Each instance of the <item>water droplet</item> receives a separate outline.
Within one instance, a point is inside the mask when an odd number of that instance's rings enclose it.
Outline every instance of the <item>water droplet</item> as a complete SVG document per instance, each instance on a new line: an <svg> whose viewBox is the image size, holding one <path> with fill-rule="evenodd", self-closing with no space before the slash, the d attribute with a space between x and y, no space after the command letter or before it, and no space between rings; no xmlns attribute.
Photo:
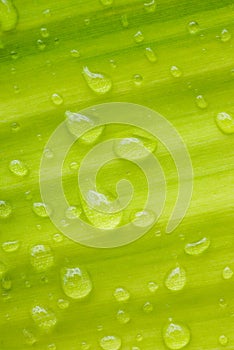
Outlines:
<svg viewBox="0 0 234 350"><path fill-rule="evenodd" d="M135 212L131 215L131 220L134 225L134 226L139 227L144 227L151 226L155 221L155 216L153 212L144 210L143 211L139 211Z"/></svg>
<svg viewBox="0 0 234 350"><path fill-rule="evenodd" d="M182 73L181 69L176 66L172 66L170 69L171 75L176 78L181 77Z"/></svg>
<svg viewBox="0 0 234 350"><path fill-rule="evenodd" d="M121 21L123 28L127 28L129 25L128 18L127 14L125 14L121 16Z"/></svg>
<svg viewBox="0 0 234 350"><path fill-rule="evenodd" d="M57 93L53 93L51 97L51 101L52 101L54 105L59 106L63 103L63 99L62 96Z"/></svg>
<svg viewBox="0 0 234 350"><path fill-rule="evenodd" d="M69 297L73 299L82 299L86 297L91 293L92 289L92 282L88 273L84 268L76 267L72 267L74 268L63 268L61 271L61 277L63 290L65 294Z"/></svg>
<svg viewBox="0 0 234 350"><path fill-rule="evenodd" d="M116 61L112 59L108 62L110 62L111 67L115 69L117 66Z"/></svg>
<svg viewBox="0 0 234 350"><path fill-rule="evenodd" d="M37 326L40 330L46 333L48 333L53 329L57 322L57 319L53 311L51 310L38 305L34 307L33 307L31 311L31 315L33 320Z"/></svg>
<svg viewBox="0 0 234 350"><path fill-rule="evenodd" d="M153 306L151 302L146 302L143 306L143 311L148 314L149 312L150 314L153 310Z"/></svg>
<svg viewBox="0 0 234 350"><path fill-rule="evenodd" d="M144 7L146 11L146 12L151 13L155 12L156 8L156 5L155 0L149 0L144 3Z"/></svg>
<svg viewBox="0 0 234 350"><path fill-rule="evenodd" d="M16 9L12 1L10 0L0 0L0 16L1 30L4 32L13 30L16 28L18 20L18 14Z"/></svg>
<svg viewBox="0 0 234 350"><path fill-rule="evenodd" d="M149 61L149 62L153 63L157 61L157 57L154 51L149 47L148 46L145 50L145 54L147 58Z"/></svg>
<svg viewBox="0 0 234 350"><path fill-rule="evenodd" d="M59 233L55 233L53 236L53 240L57 243L61 243L64 239L64 236L63 235Z"/></svg>
<svg viewBox="0 0 234 350"><path fill-rule="evenodd" d="M126 158L130 160L141 159L147 157L149 154L149 152L153 152L155 151L157 146L157 142L153 140L133 137L128 137L130 138L116 139L114 145L114 150L117 156L121 158Z"/></svg>
<svg viewBox="0 0 234 350"><path fill-rule="evenodd" d="M11 131L14 133L18 132L20 129L20 124L16 122L13 122L11 125Z"/></svg>
<svg viewBox="0 0 234 350"><path fill-rule="evenodd" d="M50 9L46 9L43 11L43 15L48 18L51 17L51 10Z"/></svg>
<svg viewBox="0 0 234 350"><path fill-rule="evenodd" d="M77 170L79 168L79 164L78 163L74 161L75 162L71 162L69 166L70 169L73 170Z"/></svg>
<svg viewBox="0 0 234 350"><path fill-rule="evenodd" d="M4 219L8 218L11 214L12 213L12 209L11 205L7 202L3 200L0 200L0 219Z"/></svg>
<svg viewBox="0 0 234 350"><path fill-rule="evenodd" d="M82 342L81 345L81 350L88 350L92 347L91 346L90 344L86 342Z"/></svg>
<svg viewBox="0 0 234 350"><path fill-rule="evenodd" d="M111 6L113 4L113 0L100 0L102 4L102 5L107 6Z"/></svg>
<svg viewBox="0 0 234 350"><path fill-rule="evenodd" d="M195 242L186 244L185 247L185 252L189 255L197 255L201 254L209 248L210 244L210 239L206 237L205 237L200 240Z"/></svg>
<svg viewBox="0 0 234 350"><path fill-rule="evenodd" d="M183 289L185 285L186 281L186 274L185 270L181 267L177 266L179 267L177 267L170 271L166 278L165 283L166 286L169 290L174 291L178 291Z"/></svg>
<svg viewBox="0 0 234 350"><path fill-rule="evenodd" d="M27 165L26 167L25 163L19 160L12 160L9 165L9 168L12 173L18 176L23 177L27 175L29 171Z"/></svg>
<svg viewBox="0 0 234 350"><path fill-rule="evenodd" d="M114 292L114 296L117 301L120 302L124 302L128 301L130 297L130 293L125 289L121 287L118 287Z"/></svg>
<svg viewBox="0 0 234 350"><path fill-rule="evenodd" d="M28 345L32 345L31 346L37 342L37 340L33 333L27 329L23 329L23 331L22 332L25 339L25 343Z"/></svg>
<svg viewBox="0 0 234 350"><path fill-rule="evenodd" d="M82 211L80 207L75 206L72 206L68 207L66 211L66 215L67 219L70 219L71 220L79 218L80 215Z"/></svg>
<svg viewBox="0 0 234 350"><path fill-rule="evenodd" d="M198 95L196 98L196 103L199 108L203 109L207 108L208 105L205 99L202 95Z"/></svg>
<svg viewBox="0 0 234 350"><path fill-rule="evenodd" d="M199 25L196 21L192 21L190 22L189 22L188 26L188 30L190 34L195 34L200 30Z"/></svg>
<svg viewBox="0 0 234 350"><path fill-rule="evenodd" d="M187 326L180 324L170 323L164 327L163 332L163 338L166 345L169 349L175 350L180 349L184 347L189 343L190 339L190 332Z"/></svg>
<svg viewBox="0 0 234 350"><path fill-rule="evenodd" d="M228 337L224 335L220 335L219 340L218 338L220 345L225 346L228 344Z"/></svg>
<svg viewBox="0 0 234 350"><path fill-rule="evenodd" d="M104 336L100 341L100 345L103 350L119 350L121 346L121 340L118 336L112 335L108 335L110 336Z"/></svg>
<svg viewBox="0 0 234 350"><path fill-rule="evenodd" d="M221 34L220 38L222 42L228 42L231 38L231 34L227 29L223 29L221 33Z"/></svg>
<svg viewBox="0 0 234 350"><path fill-rule="evenodd" d="M2 278L1 282L2 286L2 288L6 291L7 291L11 290L12 286L12 281L9 275L4 275Z"/></svg>
<svg viewBox="0 0 234 350"><path fill-rule="evenodd" d="M72 57L76 58L80 57L80 54L78 50L74 49L73 48L70 52Z"/></svg>
<svg viewBox="0 0 234 350"><path fill-rule="evenodd" d="M49 207L44 203L40 202L36 202L34 203L33 204L33 209L34 213L40 217L48 217L51 213L51 211Z"/></svg>
<svg viewBox="0 0 234 350"><path fill-rule="evenodd" d="M32 247L30 251L30 260L33 267L39 272L45 271L49 269L54 263L54 258L52 254L51 248L48 246L43 244L39 244Z"/></svg>
<svg viewBox="0 0 234 350"><path fill-rule="evenodd" d="M54 154L52 150L48 148L46 148L43 153L45 157L45 158L50 159L52 159L54 156Z"/></svg>
<svg viewBox="0 0 234 350"><path fill-rule="evenodd" d="M48 38L49 36L49 32L47 28L46 27L42 27L40 30L40 33L43 38Z"/></svg>
<svg viewBox="0 0 234 350"><path fill-rule="evenodd" d="M43 51L45 49L46 45L44 41L40 39L38 39L37 42L37 46L40 51Z"/></svg>
<svg viewBox="0 0 234 350"><path fill-rule="evenodd" d="M133 77L133 81L136 86L140 86L141 85L143 81L143 77L139 74L135 74Z"/></svg>
<svg viewBox="0 0 234 350"><path fill-rule="evenodd" d="M14 252L18 250L20 246L20 242L17 240L13 241L9 241L2 243L2 248L5 252L9 253Z"/></svg>
<svg viewBox="0 0 234 350"><path fill-rule="evenodd" d="M112 82L110 78L108 76L101 73L91 72L87 66L83 68L83 75L90 89L99 95L101 95L105 94L111 90L112 86Z"/></svg>
<svg viewBox="0 0 234 350"><path fill-rule="evenodd" d="M120 324L127 324L130 320L130 316L126 311L122 310L118 310L117 315L116 314L117 319Z"/></svg>
<svg viewBox="0 0 234 350"><path fill-rule="evenodd" d="M225 299L224 298L220 298L219 301L219 303L220 307L225 308L227 307L227 303Z"/></svg>
<svg viewBox="0 0 234 350"><path fill-rule="evenodd" d="M58 299L57 304L59 308L63 310L68 308L70 304L71 303L67 300L63 299Z"/></svg>
<svg viewBox="0 0 234 350"><path fill-rule="evenodd" d="M49 350L56 350L57 349L56 344L52 343L48 345L47 348Z"/></svg>
<svg viewBox="0 0 234 350"><path fill-rule="evenodd" d="M137 342L141 342L143 339L143 335L139 333L140 334L137 334L135 339L136 339Z"/></svg>
<svg viewBox="0 0 234 350"><path fill-rule="evenodd" d="M148 284L148 289L151 293L155 293L158 289L159 288L158 284L152 281L151 280Z"/></svg>
<svg viewBox="0 0 234 350"><path fill-rule="evenodd" d="M225 280L231 279L233 275L233 270L228 266L226 266L223 270L222 275Z"/></svg>
<svg viewBox="0 0 234 350"><path fill-rule="evenodd" d="M234 133L234 118L229 114L225 112L220 112L222 113L218 113L216 117L216 121L217 125L222 132L226 134L230 134Z"/></svg>
<svg viewBox="0 0 234 350"><path fill-rule="evenodd" d="M140 43L144 41L144 37L141 31L139 31L134 35L134 39L136 43Z"/></svg>

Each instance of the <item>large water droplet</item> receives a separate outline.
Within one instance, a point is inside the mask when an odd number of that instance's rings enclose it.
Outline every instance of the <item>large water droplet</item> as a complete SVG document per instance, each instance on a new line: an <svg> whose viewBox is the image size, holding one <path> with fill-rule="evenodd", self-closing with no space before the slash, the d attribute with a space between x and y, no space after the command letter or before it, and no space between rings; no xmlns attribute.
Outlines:
<svg viewBox="0 0 234 350"><path fill-rule="evenodd" d="M234 273L232 269L228 266L226 266L223 270L222 274L223 278L227 280L232 278Z"/></svg>
<svg viewBox="0 0 234 350"><path fill-rule="evenodd" d="M3 32L8 31L15 29L18 21L18 14L16 9L12 1L10 0L0 0L0 25L1 29Z"/></svg>
<svg viewBox="0 0 234 350"><path fill-rule="evenodd" d="M51 211L49 207L44 203L40 202L36 202L34 203L33 204L33 209L34 213L40 217L48 217L50 215Z"/></svg>
<svg viewBox="0 0 234 350"><path fill-rule="evenodd" d="M114 292L114 296L117 301L120 302L124 302L128 301L130 297L130 293L125 289L121 287L118 287Z"/></svg>
<svg viewBox="0 0 234 350"><path fill-rule="evenodd" d="M54 263L54 258L52 254L51 248L48 246L43 244L39 244L32 247L30 251L30 260L33 267L39 272L45 271L49 269Z"/></svg>
<svg viewBox="0 0 234 350"><path fill-rule="evenodd" d="M11 214L12 213L12 209L11 205L7 202L3 200L0 200L0 219L4 219L8 218Z"/></svg>
<svg viewBox="0 0 234 350"><path fill-rule="evenodd" d="M12 160L9 165L9 168L11 172L18 176L23 177L27 175L29 170L25 163L19 160Z"/></svg>
<svg viewBox="0 0 234 350"><path fill-rule="evenodd" d="M100 341L100 345L103 350L119 350L121 346L121 340L118 336L112 335L108 335L110 336L104 336Z"/></svg>
<svg viewBox="0 0 234 350"><path fill-rule="evenodd" d="M5 252L9 253L14 252L18 250L20 246L20 242L17 240L13 241L7 241L3 243L2 244L2 248Z"/></svg>
<svg viewBox="0 0 234 350"><path fill-rule="evenodd" d="M130 138L116 139L114 145L114 150L117 156L121 157L122 158L126 158L131 160L140 159L147 157L149 154L149 152L153 152L156 150L157 144L156 140L149 139L145 138L129 137Z"/></svg>
<svg viewBox="0 0 234 350"><path fill-rule="evenodd" d="M185 252L189 255L197 255L201 254L209 248L210 244L210 239L206 237L205 237L200 240L195 242L186 244L184 250L185 248Z"/></svg>
<svg viewBox="0 0 234 350"><path fill-rule="evenodd" d="M166 278L165 283L166 286L169 290L174 291L178 291L183 289L186 283L186 274L185 270L181 267L177 266L179 267L177 267L170 271Z"/></svg>
<svg viewBox="0 0 234 350"><path fill-rule="evenodd" d="M220 112L222 113L218 113L216 117L216 121L217 125L222 132L226 134L233 134L234 132L234 118L229 114L225 112Z"/></svg>
<svg viewBox="0 0 234 350"><path fill-rule="evenodd" d="M101 73L91 72L87 66L83 68L83 75L90 89L96 93L100 95L104 94L110 91L112 87L112 82L110 78L108 76Z"/></svg>
<svg viewBox="0 0 234 350"><path fill-rule="evenodd" d="M73 299L82 299L86 297L91 293L92 289L92 282L88 273L84 268L76 267L72 267L74 268L63 268L61 271L62 288L63 288L65 294L69 297Z"/></svg>
<svg viewBox="0 0 234 350"><path fill-rule="evenodd" d="M49 333L53 329L57 322L57 319L53 311L47 308L37 305L38 306L33 307L31 311L31 315L33 320L39 329L46 333Z"/></svg>
<svg viewBox="0 0 234 350"><path fill-rule="evenodd" d="M163 338L166 345L169 349L175 350L180 349L184 347L189 343L190 339L190 332L187 326L186 326L182 324L176 324L171 322L163 328Z"/></svg>

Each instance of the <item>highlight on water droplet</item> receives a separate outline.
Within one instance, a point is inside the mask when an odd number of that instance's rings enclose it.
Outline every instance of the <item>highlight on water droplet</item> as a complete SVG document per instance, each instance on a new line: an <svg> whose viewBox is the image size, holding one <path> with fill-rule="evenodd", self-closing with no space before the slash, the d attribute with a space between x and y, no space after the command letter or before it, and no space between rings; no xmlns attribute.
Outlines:
<svg viewBox="0 0 234 350"><path fill-rule="evenodd" d="M31 315L33 320L39 329L45 333L49 333L54 328L57 323L57 319L56 316L53 311L45 307L38 305L37 305L33 307L31 311Z"/></svg>
<svg viewBox="0 0 234 350"><path fill-rule="evenodd" d="M31 264L38 272L42 272L48 270L54 263L54 257L52 253L51 248L47 245L41 244L37 244L39 245L34 245L30 250L30 260Z"/></svg>
<svg viewBox="0 0 234 350"><path fill-rule="evenodd" d="M87 66L86 66L84 67L83 68L83 75L90 89L96 93L96 94L101 95L105 94L111 90L112 86L112 80L106 75L101 73L91 72Z"/></svg>
<svg viewBox="0 0 234 350"><path fill-rule="evenodd" d="M52 101L54 105L59 106L62 104L63 104L63 98L60 94L56 93L53 93L51 96L51 101Z"/></svg>
<svg viewBox="0 0 234 350"><path fill-rule="evenodd" d="M9 202L8 202L4 200L0 200L0 219L5 219L9 217L12 213L12 208Z"/></svg>
<svg viewBox="0 0 234 350"><path fill-rule="evenodd" d="M115 299L119 302L126 302L128 301L130 297L130 293L125 289L123 287L119 287L115 289L114 294Z"/></svg>
<svg viewBox="0 0 234 350"><path fill-rule="evenodd" d="M182 267L178 266L177 267L171 270L168 274L165 280L165 285L169 290L174 291L179 291L183 289L186 283L186 273L184 269Z"/></svg>
<svg viewBox="0 0 234 350"><path fill-rule="evenodd" d="M40 217L47 217L51 214L51 210L48 205L44 204L46 203L39 202L35 202L34 204L33 202L33 209L34 213Z"/></svg>
<svg viewBox="0 0 234 350"><path fill-rule="evenodd" d="M234 273L232 269L228 266L227 266L223 269L222 274L222 275L225 280L231 279L232 278Z"/></svg>
<svg viewBox="0 0 234 350"><path fill-rule="evenodd" d="M105 350L119 350L121 347L122 342L120 337L119 337L115 335L109 335L107 336L103 336L105 337L101 338L99 343L102 349Z"/></svg>
<svg viewBox="0 0 234 350"><path fill-rule="evenodd" d="M203 109L207 108L208 105L203 95L200 95L196 96L196 103L199 108Z"/></svg>
<svg viewBox="0 0 234 350"><path fill-rule="evenodd" d="M120 309L122 310L118 310L116 317L119 323L122 324L126 324L130 322L130 317L129 313L124 310Z"/></svg>
<svg viewBox="0 0 234 350"><path fill-rule="evenodd" d="M137 137L127 137L129 138L117 139L115 140L114 147L114 151L117 156L121 158L126 158L130 160L141 159L147 157L150 151L151 153L155 151L157 147L157 142L158 141L145 138Z"/></svg>
<svg viewBox="0 0 234 350"><path fill-rule="evenodd" d="M210 244L210 239L206 237L204 237L198 241L186 244L184 249L187 254L190 255L199 255L206 251L209 248Z"/></svg>
<svg viewBox="0 0 234 350"><path fill-rule="evenodd" d="M225 346L227 345L229 340L227 336L223 335L220 335L218 339L220 345Z"/></svg>
<svg viewBox="0 0 234 350"><path fill-rule="evenodd" d="M151 13L155 12L156 8L156 4L155 0L147 0L144 4L144 8L146 12Z"/></svg>
<svg viewBox="0 0 234 350"><path fill-rule="evenodd" d="M182 73L181 69L176 66L171 66L170 71L171 75L176 78L177 78L181 77Z"/></svg>
<svg viewBox="0 0 234 350"><path fill-rule="evenodd" d="M149 47L146 47L145 50L145 55L149 61L149 62L153 63L157 61L157 57L154 51L154 50Z"/></svg>
<svg viewBox="0 0 234 350"><path fill-rule="evenodd" d="M139 227L145 227L150 226L154 223L156 218L154 213L151 211L147 210L143 210L141 211L134 211L131 215L130 219L134 226Z"/></svg>
<svg viewBox="0 0 234 350"><path fill-rule="evenodd" d="M69 268L66 267L61 270L61 275L62 287L65 294L69 297L73 299L82 299L88 296L91 292L93 287L91 279L87 271L83 268L79 267L75 267Z"/></svg>
<svg viewBox="0 0 234 350"><path fill-rule="evenodd" d="M227 29L223 29L221 33L220 38L222 42L228 42L231 38L231 34Z"/></svg>
<svg viewBox="0 0 234 350"><path fill-rule="evenodd" d="M138 31L136 34L135 32L134 39L136 43L140 43L144 41L144 37L141 31Z"/></svg>
<svg viewBox="0 0 234 350"><path fill-rule="evenodd" d="M5 32L13 30L16 28L18 21L18 14L17 10L12 1L13 0L0 0L0 25L1 31Z"/></svg>
<svg viewBox="0 0 234 350"><path fill-rule="evenodd" d="M10 253L14 252L18 250L20 246L20 242L17 240L13 241L7 241L2 243L2 248L5 252Z"/></svg>
<svg viewBox="0 0 234 350"><path fill-rule="evenodd" d="M20 160L12 160L9 165L9 170L14 174L20 177L23 177L27 175L29 171L29 170L25 163Z"/></svg>
<svg viewBox="0 0 234 350"><path fill-rule="evenodd" d="M186 325L179 323L169 322L163 329L163 338L166 345L169 349L174 350L181 349L187 345L190 341L190 331Z"/></svg>
<svg viewBox="0 0 234 350"><path fill-rule="evenodd" d="M195 34L200 30L199 25L196 21L191 21L189 22L187 27L190 34Z"/></svg>
<svg viewBox="0 0 234 350"><path fill-rule="evenodd" d="M218 113L215 120L217 125L221 131L225 134L233 134L234 132L234 118L229 114L225 112L221 112L219 113Z"/></svg>

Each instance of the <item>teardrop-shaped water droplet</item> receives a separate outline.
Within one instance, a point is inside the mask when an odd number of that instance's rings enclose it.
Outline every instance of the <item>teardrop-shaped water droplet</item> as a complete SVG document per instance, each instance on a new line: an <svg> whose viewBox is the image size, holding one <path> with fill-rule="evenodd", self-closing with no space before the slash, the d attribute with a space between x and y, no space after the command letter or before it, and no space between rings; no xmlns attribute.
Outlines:
<svg viewBox="0 0 234 350"><path fill-rule="evenodd" d="M174 323L171 322L164 327L163 332L163 338L166 345L169 349L174 350L182 349L184 347L189 343L190 339L190 332L187 326L182 324Z"/></svg>
<svg viewBox="0 0 234 350"><path fill-rule="evenodd" d="M229 114L225 112L221 112L217 114L216 119L216 123L220 130L225 134L233 134L234 132L234 118Z"/></svg>
<svg viewBox="0 0 234 350"><path fill-rule="evenodd" d="M12 173L20 177L23 177L27 175L29 171L28 168L25 163L20 160L12 160L9 165L9 168Z"/></svg>
<svg viewBox="0 0 234 350"><path fill-rule="evenodd" d="M174 291L178 291L183 289L186 283L186 274L185 270L181 267L177 266L179 267L177 267L170 271L165 280L165 285L169 290Z"/></svg>
<svg viewBox="0 0 234 350"><path fill-rule="evenodd" d="M51 249L48 245L40 244L33 246L30 251L30 260L33 267L39 272L45 271L49 269L54 263L54 258Z"/></svg>
<svg viewBox="0 0 234 350"><path fill-rule="evenodd" d="M209 248L210 244L210 239L206 237L205 237L200 240L195 242L189 243L185 245L185 252L189 255L197 255L201 254Z"/></svg>
<svg viewBox="0 0 234 350"><path fill-rule="evenodd" d="M0 219L4 219L8 218L11 214L12 213L12 209L11 205L7 202L3 200L0 200Z"/></svg>
<svg viewBox="0 0 234 350"><path fill-rule="evenodd" d="M57 320L56 316L53 311L45 307L38 305L36 306L34 306L31 311L31 315L33 320L39 329L45 333L49 333L55 326L57 322Z"/></svg>
<svg viewBox="0 0 234 350"><path fill-rule="evenodd" d="M149 62L153 63L157 61L157 57L154 51L149 47L148 46L145 50L145 54L147 58L149 61Z"/></svg>
<svg viewBox="0 0 234 350"><path fill-rule="evenodd" d="M101 338L99 343L102 349L105 350L119 350L121 346L121 340L118 336L112 335L108 335L110 336L105 336L102 338Z"/></svg>
<svg viewBox="0 0 234 350"><path fill-rule="evenodd" d="M91 293L93 286L92 287L92 282L88 273L84 268L77 267L73 267L71 268L64 268L61 270L61 274L62 286L64 293L69 297L73 299L82 299L86 297Z"/></svg>
<svg viewBox="0 0 234 350"><path fill-rule="evenodd" d="M91 72L87 66L83 68L83 75L90 89L99 95L105 94L111 90L112 86L112 82L110 78L106 75L101 73Z"/></svg>

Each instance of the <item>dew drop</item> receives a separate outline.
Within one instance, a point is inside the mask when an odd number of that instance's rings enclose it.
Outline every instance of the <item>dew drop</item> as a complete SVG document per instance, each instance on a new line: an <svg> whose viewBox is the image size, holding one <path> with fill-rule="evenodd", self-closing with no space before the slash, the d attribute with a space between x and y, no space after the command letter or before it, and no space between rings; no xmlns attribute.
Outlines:
<svg viewBox="0 0 234 350"><path fill-rule="evenodd" d="M119 323L122 324L128 324L126 323L130 322L130 315L124 310L118 310L116 317Z"/></svg>
<svg viewBox="0 0 234 350"><path fill-rule="evenodd" d="M100 339L100 345L103 350L119 350L121 346L121 340L118 336L112 335L108 335L110 336L104 336L104 337Z"/></svg>
<svg viewBox="0 0 234 350"><path fill-rule="evenodd" d="M222 42L228 42L231 38L231 34L227 29L223 29L221 33L221 34L220 38Z"/></svg>
<svg viewBox="0 0 234 350"><path fill-rule="evenodd" d="M49 350L56 350L57 348L56 344L52 343L48 345L47 348Z"/></svg>
<svg viewBox="0 0 234 350"><path fill-rule="evenodd" d="M9 168L12 173L20 177L23 177L27 175L29 171L27 165L26 167L25 163L19 160L12 160L9 165Z"/></svg>
<svg viewBox="0 0 234 350"><path fill-rule="evenodd" d="M53 93L51 97L51 101L52 101L54 105L59 106L62 104L63 104L63 99L61 95L57 93Z"/></svg>
<svg viewBox="0 0 234 350"><path fill-rule="evenodd" d="M11 290L12 286L12 281L9 275L4 275L2 278L1 282L2 286L2 288L6 291L7 291Z"/></svg>
<svg viewBox="0 0 234 350"><path fill-rule="evenodd" d="M128 301L130 297L130 293L125 289L121 287L118 287L114 292L114 296L117 301L120 302L124 302Z"/></svg>
<svg viewBox="0 0 234 350"><path fill-rule="evenodd" d="M149 0L144 3L144 8L146 12L151 13L155 12L156 8L156 4L155 0Z"/></svg>
<svg viewBox="0 0 234 350"><path fill-rule="evenodd" d="M152 281L151 280L148 284L148 289L151 293L155 293L158 289L159 288L158 284Z"/></svg>
<svg viewBox="0 0 234 350"><path fill-rule="evenodd" d="M141 85L143 81L143 77L139 74L135 74L133 77L133 81L136 86L140 86Z"/></svg>
<svg viewBox="0 0 234 350"><path fill-rule="evenodd" d="M12 213L12 209L11 205L7 202L3 200L0 200L0 219L5 219L9 217Z"/></svg>
<svg viewBox="0 0 234 350"><path fill-rule="evenodd" d="M149 47L148 46L145 50L145 55L149 61L149 62L153 63L157 61L157 57L154 51Z"/></svg>
<svg viewBox="0 0 234 350"><path fill-rule="evenodd" d="M228 344L228 337L224 335L220 335L219 340L218 338L220 345L225 346Z"/></svg>
<svg viewBox="0 0 234 350"><path fill-rule="evenodd" d="M16 122L13 122L11 125L11 129L12 133L17 133L20 129L20 124Z"/></svg>
<svg viewBox="0 0 234 350"><path fill-rule="evenodd" d="M51 211L49 207L44 203L40 202L36 202L34 203L33 204L33 209L34 213L40 217L48 217L50 215Z"/></svg>
<svg viewBox="0 0 234 350"><path fill-rule="evenodd" d="M79 58L80 56L80 54L78 50L74 49L73 48L70 52L71 56L75 58Z"/></svg>
<svg viewBox="0 0 234 350"><path fill-rule="evenodd" d="M173 77L177 78L181 77L182 73L181 69L176 66L171 66L170 70L171 74Z"/></svg>
<svg viewBox="0 0 234 350"><path fill-rule="evenodd" d="M35 323L40 330L46 333L48 333L53 329L57 322L57 319L53 311L47 308L45 308L39 305L32 307L31 314L32 318Z"/></svg>
<svg viewBox="0 0 234 350"><path fill-rule="evenodd" d="M186 274L185 270L181 267L180 268L179 266L174 269L170 271L166 278L165 283L165 285L169 290L174 291L178 291L183 289L186 283Z"/></svg>
<svg viewBox="0 0 234 350"><path fill-rule="evenodd" d="M74 161L70 163L69 168L72 170L77 170L79 168L79 164L76 162Z"/></svg>
<svg viewBox="0 0 234 350"><path fill-rule="evenodd" d="M23 329L23 331L22 332L25 339L25 343L28 345L32 346L33 345L37 342L37 340L33 333L27 329Z"/></svg>
<svg viewBox="0 0 234 350"><path fill-rule="evenodd" d="M196 21L193 21L189 22L187 27L190 34L195 34L199 31L200 27L199 29L199 25Z"/></svg>
<svg viewBox="0 0 234 350"><path fill-rule="evenodd" d="M163 332L163 338L166 345L169 349L175 350L180 349L184 347L189 343L190 339L190 332L187 326L180 324L170 323L164 327Z"/></svg>
<svg viewBox="0 0 234 350"><path fill-rule="evenodd" d="M86 342L82 342L81 345L81 350L88 350L92 347L91 346L90 344Z"/></svg>
<svg viewBox="0 0 234 350"><path fill-rule="evenodd" d="M48 38L49 36L49 32L47 28L46 27L42 27L40 30L40 33L43 38Z"/></svg>
<svg viewBox="0 0 234 350"><path fill-rule="evenodd" d="M68 300L62 299L58 299L57 303L58 307L62 310L67 309L69 307L70 303Z"/></svg>
<svg viewBox="0 0 234 350"><path fill-rule="evenodd" d="M111 6L113 4L113 0L101 0L99 1L103 4L101 5L107 6Z"/></svg>
<svg viewBox="0 0 234 350"><path fill-rule="evenodd" d="M121 158L126 158L130 160L141 159L147 157L149 154L149 152L153 152L155 151L157 146L157 142L153 140L133 137L128 137L130 138L116 139L114 145L114 150L117 156Z"/></svg>
<svg viewBox="0 0 234 350"><path fill-rule="evenodd" d="M64 293L69 297L73 299L82 299L86 297L91 293L93 286L92 287L92 282L88 273L84 268L76 267L72 267L74 268L64 268L61 270L61 274L62 286Z"/></svg>
<svg viewBox="0 0 234 350"><path fill-rule="evenodd" d="M139 227L147 227L152 225L155 221L155 216L153 212L152 211L142 210L144 211L140 211L134 212L131 216L131 220L134 226Z"/></svg>
<svg viewBox="0 0 234 350"><path fill-rule="evenodd" d="M147 314L152 312L153 310L153 304L151 302L147 302L143 305L143 309L144 313L146 313Z"/></svg>
<svg viewBox="0 0 234 350"><path fill-rule="evenodd" d="M53 236L53 238L54 242L59 243L60 243L64 240L64 236L63 235L59 233L55 233Z"/></svg>
<svg viewBox="0 0 234 350"><path fill-rule="evenodd" d="M196 98L196 103L199 108L203 109L207 108L208 105L203 95L198 95Z"/></svg>
<svg viewBox="0 0 234 350"><path fill-rule="evenodd" d="M129 25L127 14L125 14L121 16L121 21L123 28L127 28Z"/></svg>
<svg viewBox="0 0 234 350"><path fill-rule="evenodd" d="M4 32L10 31L15 29L17 25L18 19L18 14L16 9L12 1L10 0L0 0L0 18L1 30Z"/></svg>
<svg viewBox="0 0 234 350"><path fill-rule="evenodd" d="M223 269L222 274L223 278L226 280L231 279L233 276L233 270L228 266L227 266Z"/></svg>
<svg viewBox="0 0 234 350"><path fill-rule="evenodd" d="M43 15L48 18L51 17L51 10L50 9L46 9L43 11Z"/></svg>
<svg viewBox="0 0 234 350"><path fill-rule="evenodd" d="M75 206L71 206L69 207L68 207L66 211L66 215L67 219L73 220L79 218L80 215L82 211L80 207Z"/></svg>
<svg viewBox="0 0 234 350"><path fill-rule="evenodd" d="M31 265L39 272L45 271L49 269L54 263L54 258L52 254L51 248L49 246L42 244L38 244L40 245L35 245L31 248L30 253L30 257Z"/></svg>
<svg viewBox="0 0 234 350"><path fill-rule="evenodd" d="M50 159L52 159L54 156L54 154L52 150L48 148L46 148L43 153L45 158Z"/></svg>
<svg viewBox="0 0 234 350"><path fill-rule="evenodd" d="M216 117L216 123L219 128L223 133L228 134L233 134L234 132L234 118L229 114L225 112L220 112L222 113L218 113Z"/></svg>
<svg viewBox="0 0 234 350"><path fill-rule="evenodd" d="M111 90L112 86L112 82L110 78L106 75L101 73L91 72L87 66L83 68L83 75L90 89L96 93L96 94L101 95L105 94Z"/></svg>
<svg viewBox="0 0 234 350"><path fill-rule="evenodd" d="M138 342L142 342L143 338L143 335L139 333L136 335L136 341Z"/></svg>
<svg viewBox="0 0 234 350"><path fill-rule="evenodd" d="M13 241L9 241L2 243L2 248L5 252L10 253L14 252L18 250L20 246L20 242L17 240Z"/></svg>
<svg viewBox="0 0 234 350"><path fill-rule="evenodd" d="M184 250L185 248L185 252L189 255L199 255L206 251L209 248L210 244L210 239L206 237L205 237L200 240L195 242L186 244Z"/></svg>
<svg viewBox="0 0 234 350"><path fill-rule="evenodd" d="M144 41L144 37L141 31L139 31L134 35L134 39L136 43L140 43Z"/></svg>
<svg viewBox="0 0 234 350"><path fill-rule="evenodd" d="M45 49L46 45L44 41L40 39L38 39L37 42L37 46L40 51L43 51Z"/></svg>

